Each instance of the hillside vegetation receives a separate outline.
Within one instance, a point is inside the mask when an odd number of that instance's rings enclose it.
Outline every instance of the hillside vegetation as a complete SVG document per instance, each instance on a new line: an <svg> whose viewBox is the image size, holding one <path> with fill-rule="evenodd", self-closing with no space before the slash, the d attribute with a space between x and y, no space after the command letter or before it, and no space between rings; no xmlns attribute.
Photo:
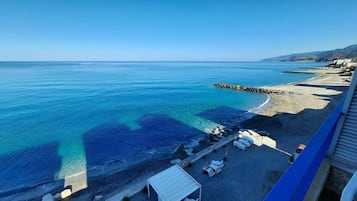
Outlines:
<svg viewBox="0 0 357 201"><path fill-rule="evenodd" d="M293 61L314 62L324 62L331 61L335 59L345 59L343 58L353 59L353 61L357 61L357 43L356 45L352 45L342 49L338 49L326 51L321 51L305 53L292 54L288 55L280 56L272 58L264 59L264 61L280 61L284 62Z"/></svg>

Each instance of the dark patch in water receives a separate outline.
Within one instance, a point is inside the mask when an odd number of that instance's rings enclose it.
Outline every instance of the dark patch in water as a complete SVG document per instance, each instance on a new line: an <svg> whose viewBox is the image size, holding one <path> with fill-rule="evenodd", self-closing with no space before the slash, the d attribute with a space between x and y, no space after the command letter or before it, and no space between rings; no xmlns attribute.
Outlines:
<svg viewBox="0 0 357 201"><path fill-rule="evenodd" d="M59 171L61 167L61 158L58 154L58 143L55 142L42 145L36 146L26 149L16 151L8 154L4 154L0 156L0 192L5 192L0 194L2 196L17 192L15 191L9 191L16 188L24 190L25 189L40 183L43 183L49 181L53 181Z"/></svg>
<svg viewBox="0 0 357 201"><path fill-rule="evenodd" d="M197 114L197 116L204 118L217 123L220 124L221 124L224 122L230 121L231 119L243 114L247 112L247 111L235 109L235 108L225 106L221 106L214 109L207 110Z"/></svg>
<svg viewBox="0 0 357 201"><path fill-rule="evenodd" d="M148 114L141 117L138 121L138 124L142 127L138 130L132 130L123 124L117 123L111 123L98 125L84 134L83 139L86 154L87 164L89 168L103 165L109 161L121 161L125 164L128 160L135 161L137 156L141 156L145 155L144 152L155 151L185 142L195 136L203 135L204 133L183 123L163 114Z"/></svg>

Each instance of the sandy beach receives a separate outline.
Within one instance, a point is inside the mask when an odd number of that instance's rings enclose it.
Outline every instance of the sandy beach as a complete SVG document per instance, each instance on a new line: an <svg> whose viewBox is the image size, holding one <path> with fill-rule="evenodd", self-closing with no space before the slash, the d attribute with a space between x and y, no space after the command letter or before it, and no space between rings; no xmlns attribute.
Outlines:
<svg viewBox="0 0 357 201"><path fill-rule="evenodd" d="M326 68L315 70L310 70L306 72L314 73L318 76L305 81L266 88L276 89L284 91L294 92L293 94L285 95L277 95L271 94L269 95L271 99L268 107L259 114L251 119L243 123L243 127L249 128L258 127L258 129L266 130L275 136L312 136L320 126L329 113L337 104L349 85L348 81L349 77L340 76L340 69Z"/></svg>
<svg viewBox="0 0 357 201"><path fill-rule="evenodd" d="M234 148L231 143L204 157L193 164L192 167L186 167L185 170L197 180L202 186L202 200L206 201L225 200L262 200L278 180L282 176L289 166L289 153L293 153L300 143L307 144L309 140L324 121L327 116L341 99L348 87L350 77L340 76L340 69L324 68L306 71L318 75L311 79L305 81L270 87L265 88L294 92L293 94L275 95L270 95L270 102L262 111L252 118L242 123L241 126L245 128L263 130L270 133L270 138L276 142L276 148L265 146L254 146L243 151ZM208 164L212 160L221 160L226 156L227 160L221 174L216 175L211 178L202 173L202 168ZM131 197L131 200L148 200L146 194L140 192Z"/></svg>

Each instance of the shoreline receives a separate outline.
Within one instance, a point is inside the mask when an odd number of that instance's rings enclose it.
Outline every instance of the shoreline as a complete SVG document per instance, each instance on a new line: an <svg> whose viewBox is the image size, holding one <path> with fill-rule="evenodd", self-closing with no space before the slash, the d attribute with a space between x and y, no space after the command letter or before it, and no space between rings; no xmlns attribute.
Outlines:
<svg viewBox="0 0 357 201"><path fill-rule="evenodd" d="M263 111L268 108L270 107L271 103L271 96L267 95L265 96L267 97L265 101L257 107L253 108L247 111L254 114L259 114L260 112L258 111Z"/></svg>
<svg viewBox="0 0 357 201"><path fill-rule="evenodd" d="M287 96L281 95L269 94L272 103L271 106L265 109L262 114L265 115L272 116L279 113L286 112L297 113L307 108L314 109L322 109L327 106L331 101L332 103L337 102L333 96L337 96L342 94L344 92L337 92L338 88L341 88L349 86L349 83L344 80L345 79L338 74L342 71L339 69L334 69L322 67L321 69L308 70L305 72L310 72L315 74L315 76L306 80L268 87L266 87L270 89L287 90L292 91L297 93ZM295 102L294 105L290 103ZM331 96L330 98L327 96Z"/></svg>
<svg viewBox="0 0 357 201"><path fill-rule="evenodd" d="M310 132L305 132L303 136L299 135L295 136L290 139L291 133L291 129L284 137L279 137L282 135L274 130L270 130L277 125L273 121L280 120L280 116L275 116L285 112L289 116L294 116L294 111L290 114L286 107L283 107L281 111L279 111L275 108L280 108L279 100L287 96L291 96L291 94L278 95L274 94L266 94L267 99L260 105L247 111L253 115L239 124L245 128L264 130L266 130L274 135L271 136L279 138L277 141L283 140L284 142L279 143L279 147L292 153L300 142L307 143L310 138L314 133L316 131L309 125ZM338 82L337 86L343 86L346 90L349 83L343 82L342 78L337 73L341 70L331 69L322 68L310 70L317 76L300 81L279 85L267 87L267 88L290 91L292 86L303 84L326 84L328 83L323 81L328 74L332 71L334 72L331 76L331 80ZM300 99L304 99L309 96L306 100L309 104L311 100L318 101L319 99L318 95L314 97L313 93L318 92L325 94L338 95L330 100L321 108L316 108L323 110L322 114L325 118L329 112L333 109L335 104L339 101L344 91L335 91L335 93L328 92L329 90L325 90L318 88L310 93L305 93L301 94L300 88L296 89L299 93L294 94L293 99L300 96ZM317 122L315 118L309 121L316 123L315 125L316 129L319 127L324 120L324 118L318 118ZM142 195L135 194L134 200L144 200ZM288 127L295 122L291 120L283 123L287 127ZM200 177L197 173L192 173L193 178ZM274 185L277 180L266 184L267 185ZM283 159L284 163L288 161L288 157L285 154L286 159ZM282 173L288 166L286 165L282 165L283 168ZM304 105L302 109L303 110L310 107ZM328 107L327 106L332 102L332 106ZM304 120L309 117L304 116ZM285 132L290 129L284 129ZM239 161L235 161L234 163L239 163ZM131 196L129 193L125 196ZM297 111L295 115L299 115ZM268 114L272 116L264 116ZM266 127L267 123L270 127ZM224 182L229 183L229 180ZM208 155L215 155L213 153ZM272 120L273 124L270 124ZM200 163L199 161L194 163ZM196 164L192 165L196 167ZM190 171L192 170L188 169L186 170ZM279 130L280 126L277 127ZM251 200L256 200L255 198ZM263 196L258 194L259 196Z"/></svg>
<svg viewBox="0 0 357 201"><path fill-rule="evenodd" d="M279 85L266 87L265 88L291 91L292 89L299 92L303 91L303 94L287 95L265 94L267 98L263 103L258 106L247 111L247 115L237 116L241 118L240 125L247 127L256 128L261 130L261 128L275 134L274 136L279 136L283 134L276 135L275 123L271 124L270 127L265 125L264 122L268 121L269 125L269 119L264 119L264 117L272 117L276 120L282 121L287 124L283 126L285 131L288 131L287 127L291 126L291 122L283 118L275 116L281 113L297 114L303 110L309 107L309 105L313 99L320 98L313 95L318 91L323 95L342 95L340 94L331 92L330 89L326 89L326 92L322 92L317 89L311 91L303 89L305 86L295 86L298 85L313 85L324 84L324 79L329 77L327 74L336 69L328 69L322 68L320 69L306 70L309 71L313 71L316 76L313 77L306 80ZM92 177L88 178L89 183L93 182L94 186L88 188L72 196L69 200L88 200L88 198L93 199L93 195L103 195L105 199L117 194L118 189L108 192L108 188L101 186L101 180L106 180L110 185L112 177L119 177L124 174L135 174L134 170L141 173L137 178L132 178L135 182L128 185L134 185L141 182L136 180L140 179L144 179L155 172L157 172L162 169L171 165L169 159L157 158L152 162L145 161L131 166L124 170L116 170ZM326 101L317 101L316 105L310 106L313 109L323 109L332 102L332 107L337 103L340 97L336 96ZM293 100L300 102L296 107L291 107ZM149 164L150 169L156 169L148 172L145 165ZM331 80L335 80L338 75L337 73ZM199 143L200 146L204 147L208 145ZM231 123L236 123L236 121L232 119ZM336 86L343 86L343 83L339 83L342 84ZM314 133L309 132L309 136ZM117 186L121 186L117 181ZM304 103L305 99L308 103ZM176 157L168 157L172 159ZM93 192L94 188L97 192ZM123 183L127 184L129 183L125 182ZM148 173L145 175L141 174Z"/></svg>
<svg viewBox="0 0 357 201"><path fill-rule="evenodd" d="M305 144L320 126L328 115L338 103L349 86L344 77L340 76L341 70L330 68L322 67L318 69L308 70L305 71L314 73L316 76L313 77L306 80L279 85L266 87L269 89L286 90L296 92L295 94L283 95L269 94L270 99L270 103L267 107L252 118L242 123L242 126L249 128L259 128L275 134L275 136L308 136L303 140ZM290 148L292 152L295 149Z"/></svg>
<svg viewBox="0 0 357 201"><path fill-rule="evenodd" d="M340 74L340 69L321 68L307 71L312 72L317 76L304 80L280 85L266 87L275 90L299 92L292 94L270 94L266 96L270 97L261 105L249 111L255 113L255 115L241 123L242 128L264 130L271 134L270 136L276 142L277 147L272 149L266 146L250 148L250 150L245 153L237 151L230 143L224 148L217 149L217 153L211 153L192 164L193 168L186 167L186 171L203 185L203 200L212 200L216 195L220 195L223 200L231 200L235 195L241 198L232 200L259 200L263 199L265 195L274 185L289 166L287 153L292 153L300 143L307 144L310 139L321 125L334 107L338 104L344 93L348 88L349 84ZM209 182L206 176L202 176L202 167L213 159L217 160L217 155L223 159L231 148L229 159L222 173L215 177L215 182ZM234 174L238 166L240 171L254 178L246 180L242 183L238 174L237 180L233 180ZM131 198L138 201L146 200L144 193L138 193ZM237 192L237 189L247 189L247 186L252 186L253 192L249 193L245 192ZM259 166L253 165L257 159L261 165ZM216 187L222 185L226 187L222 190ZM257 111L260 107L264 107L262 111ZM262 187L262 189L257 191L258 187ZM274 163L270 162L274 159ZM234 183L234 185L228 185Z"/></svg>

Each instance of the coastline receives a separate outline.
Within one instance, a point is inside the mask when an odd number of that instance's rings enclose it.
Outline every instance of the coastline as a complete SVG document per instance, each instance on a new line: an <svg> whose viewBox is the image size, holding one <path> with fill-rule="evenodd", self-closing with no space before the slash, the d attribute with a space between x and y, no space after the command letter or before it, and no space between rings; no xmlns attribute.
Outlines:
<svg viewBox="0 0 357 201"><path fill-rule="evenodd" d="M293 95L275 95L269 94L267 100L262 104L257 107L252 109L248 112L252 113L252 117L241 122L241 126L245 128L264 130L270 133L279 145L279 149L285 150L291 153L295 150L298 144L303 143L307 144L309 140L320 126L330 112L341 99L344 92L348 88L349 84L339 75L340 69L332 69L320 68L320 69L307 70L317 76L306 80L268 87L274 89L299 92ZM247 185L257 186L263 184L263 190L257 193L248 200L261 200L288 167L287 163L288 157L280 155L280 167L275 170L264 170L267 174L266 178L260 179L261 183L255 183L251 181L247 182ZM141 192L133 196L134 200L145 200ZM194 178L200 178L200 173L187 169ZM244 162L234 159L229 162L236 165ZM230 178L223 178L222 185L229 183ZM269 164L269 157L261 158L265 163ZM215 191L215 187L207 191L209 193ZM305 124L303 131L298 128ZM221 149L216 152L224 152ZM200 166L200 160L198 162L198 166ZM250 167L245 167L244 171ZM225 194L222 191L220 195ZM280 174L274 175L278 172ZM207 185L205 182L203 185Z"/></svg>
<svg viewBox="0 0 357 201"><path fill-rule="evenodd" d="M269 89L286 90L297 92L293 94L283 95L269 94L270 102L266 108L250 119L242 123L243 127L252 128L256 127L260 129L266 130L276 136L306 136L304 142L307 143L310 138L320 126L330 112L338 103L349 86L349 82L346 82L345 78L340 75L341 69L324 68L310 70L305 71L307 72L313 73L317 76L302 81L289 83L281 85L265 87Z"/></svg>
<svg viewBox="0 0 357 201"><path fill-rule="evenodd" d="M271 96L267 95L266 95L267 97L265 101L257 107L253 108L247 111L254 114L259 114L263 112L265 110L270 107L272 103L271 102Z"/></svg>
<svg viewBox="0 0 357 201"><path fill-rule="evenodd" d="M266 146L256 147L252 148L244 153L236 150L230 143L224 148L218 149L216 153L212 153L192 164L193 168L186 168L187 172L203 185L203 200L213 200L218 194L222 200L262 200L269 191L283 174L285 170L289 167L288 160L289 158L288 153L293 153L300 143L307 144L310 139L321 125L325 119L338 103L349 86L349 82L346 82L344 77L340 76L340 69L321 68L307 71L317 75L306 80L274 86L267 87L267 88L277 90L298 92L299 93L278 95L269 93L267 101L256 108L249 111L255 113L252 117L240 123L243 128L263 130L269 132L270 136L276 142L277 147L272 149ZM207 176L202 174L202 167L210 161L225 157L229 152L229 158L227 164L222 172L214 178L214 182L210 182ZM146 199L144 193L136 193L131 200L140 201ZM237 168L244 175L250 175L248 180L246 178L242 184L242 177L236 174ZM243 192L236 189L247 189ZM226 186L222 189L216 186ZM256 166L257 161L260 165ZM273 159L274 163L270 163ZM233 178L237 176L236 180ZM250 186L253 188L246 188Z"/></svg>
<svg viewBox="0 0 357 201"><path fill-rule="evenodd" d="M336 104L340 98L339 96L344 92L344 87L349 86L349 82L346 82L344 78L339 75L341 69L324 68L313 70L305 71L316 74L316 76L303 81L268 87L267 88L273 89L284 90L288 90L297 93L287 96L281 95L269 94L272 103L270 107L266 108L261 115L272 116L281 113L287 112L289 113L296 114L308 108L311 109L323 109L329 104Z"/></svg>
<svg viewBox="0 0 357 201"><path fill-rule="evenodd" d="M303 81L294 82L281 85L265 87L268 88L289 91L295 91L300 93L295 95L279 95L271 94L267 95L267 99L260 105L247 111L249 117L244 116L240 125L246 128L265 130L272 134L272 136L287 142L281 146L286 150L293 151L296 145L302 142L307 143L308 139L313 135L315 131L321 124L328 113L332 110L339 100L344 89L349 83L343 81L343 77L340 77L338 73L339 69L315 69L310 71L317 75L316 76ZM102 175L89 178L90 187L68 199L71 200L85 200L92 199L96 195L103 195L105 199L114 196L120 189L124 192L126 187L134 186L140 184L153 174L171 165L170 160L178 157L174 156L164 159L156 159L151 161L147 161L134 165L123 171L118 170L106 173ZM296 132L301 130L298 125L306 121L309 122L303 130L303 135ZM303 110L321 110L318 114L311 116L313 111L308 114L302 114ZM115 178L120 179L124 175L129 177L123 181L114 181ZM206 143L199 145L202 148L209 146ZM289 136L296 136L290 139ZM180 157L184 157L181 153Z"/></svg>

